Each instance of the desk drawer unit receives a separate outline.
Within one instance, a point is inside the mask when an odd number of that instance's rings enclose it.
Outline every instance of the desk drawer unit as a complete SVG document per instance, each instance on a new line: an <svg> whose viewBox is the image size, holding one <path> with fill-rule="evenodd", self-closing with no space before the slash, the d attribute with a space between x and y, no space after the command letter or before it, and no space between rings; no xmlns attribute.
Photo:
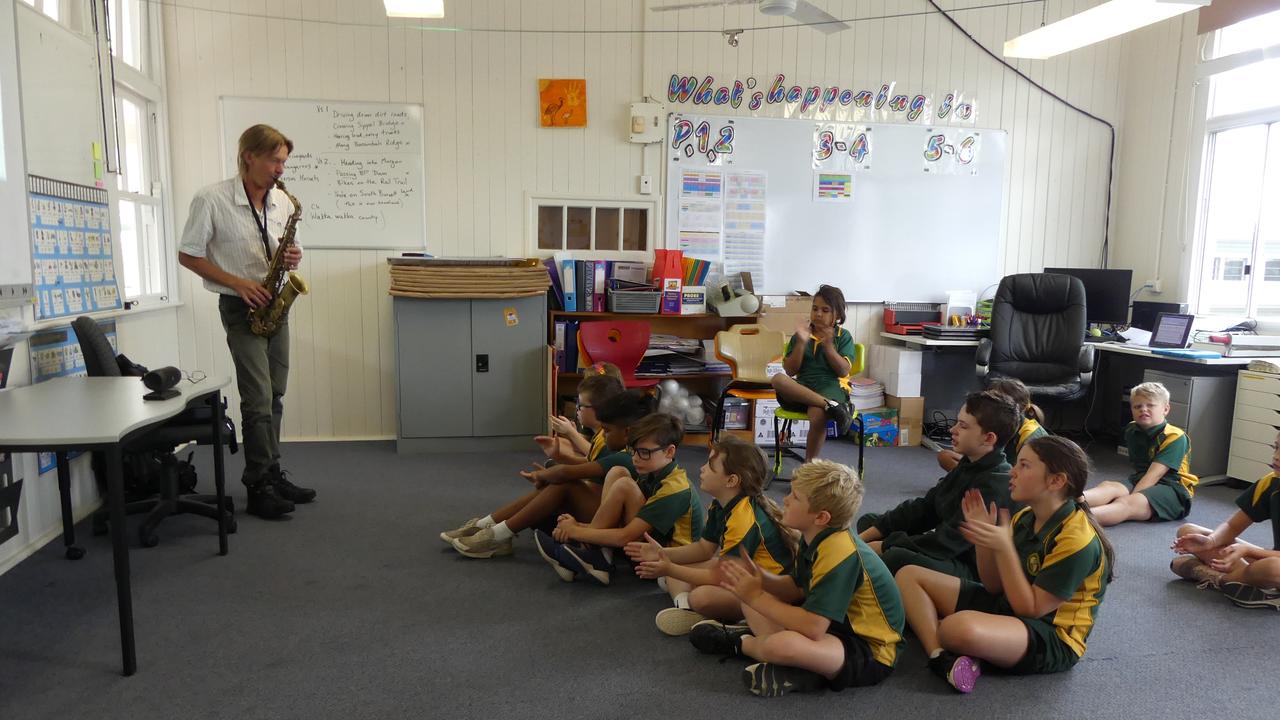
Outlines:
<svg viewBox="0 0 1280 720"><path fill-rule="evenodd" d="M1148 368L1143 373L1143 381L1162 383L1170 393L1170 408L1167 418L1169 423L1181 428L1187 433L1191 444L1190 471L1201 478L1219 477L1226 473L1229 464L1234 391L1238 380L1228 376L1212 376L1176 373Z"/></svg>
<svg viewBox="0 0 1280 720"><path fill-rule="evenodd" d="M1236 398L1228 470L1228 475L1239 480L1254 481L1271 471L1272 445L1280 428L1280 377L1242 369L1238 374Z"/></svg>

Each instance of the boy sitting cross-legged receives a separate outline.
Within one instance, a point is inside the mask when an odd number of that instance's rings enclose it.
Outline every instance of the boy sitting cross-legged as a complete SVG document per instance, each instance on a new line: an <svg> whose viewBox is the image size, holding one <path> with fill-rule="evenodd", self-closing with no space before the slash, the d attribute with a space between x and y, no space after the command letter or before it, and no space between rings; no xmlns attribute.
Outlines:
<svg viewBox="0 0 1280 720"><path fill-rule="evenodd" d="M581 523L571 514L562 514L552 535L536 530L535 542L541 554L564 581L571 581L583 573L604 586L610 583L614 550L649 535L662 545L672 547L689 545L702 535L704 522L704 512L699 495L675 460L676 449L683 438L683 423L670 415L654 412L631 425L628 430L628 447L636 474L634 479L626 467L614 467L606 476L599 507L588 524Z"/></svg>
<svg viewBox="0 0 1280 720"><path fill-rule="evenodd" d="M959 527L964 520L961 502L967 490L978 489L986 502L994 502L999 508L1010 509L1009 486L1011 465L1006 460L1003 448L1019 427L1022 417L1014 402L1002 394L989 390L969 394L951 431L954 449L963 456L956 466L922 497L906 501L884 514L867 514L858 519L857 526L861 538L884 559L885 563L895 575L903 566L918 565L966 579L978 579L976 556L972 545L960 534Z"/></svg>
<svg viewBox="0 0 1280 720"><path fill-rule="evenodd" d="M793 574L779 575L763 572L747 555L720 563L721 585L739 598L748 626L728 626L710 619L695 625L689 639L704 653L744 655L759 661L745 668L742 679L752 693L768 697L788 692L878 684L891 674L902 646L905 618L900 593L884 563L848 527L864 495L861 481L852 469L829 461L817 460L802 465L794 474L790 492L784 499L783 523L802 534Z"/></svg>

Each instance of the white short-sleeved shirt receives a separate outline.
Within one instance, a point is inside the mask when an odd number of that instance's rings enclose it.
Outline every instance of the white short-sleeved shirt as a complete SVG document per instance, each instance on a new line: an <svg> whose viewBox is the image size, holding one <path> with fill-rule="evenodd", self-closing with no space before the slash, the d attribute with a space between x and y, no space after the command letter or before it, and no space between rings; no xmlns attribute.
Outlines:
<svg viewBox="0 0 1280 720"><path fill-rule="evenodd" d="M261 235L241 179L237 176L208 186L198 191L192 201L189 215L182 236L179 250L188 255L206 258L225 272L249 279L264 279L269 269L269 257L263 246ZM279 188L272 188L267 197L267 229L270 242L270 253L274 254L288 218L293 211L293 205ZM205 279L204 287L220 294L238 295L233 289Z"/></svg>

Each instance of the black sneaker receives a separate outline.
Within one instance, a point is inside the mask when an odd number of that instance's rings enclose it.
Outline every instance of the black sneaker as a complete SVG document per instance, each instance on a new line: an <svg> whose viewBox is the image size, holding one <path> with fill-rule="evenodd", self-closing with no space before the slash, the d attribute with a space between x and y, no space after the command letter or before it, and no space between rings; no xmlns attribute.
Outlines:
<svg viewBox="0 0 1280 720"><path fill-rule="evenodd" d="M762 662L747 666L743 671L742 677L744 685L754 694L763 697L776 697L791 692L813 692L824 688L827 684L826 679L812 671Z"/></svg>
<svg viewBox="0 0 1280 720"><path fill-rule="evenodd" d="M585 543L579 544L562 544L563 551L571 561L567 565L574 571L586 574L598 583L605 586L610 584L613 565L599 546ZM577 562L576 568L572 560Z"/></svg>
<svg viewBox="0 0 1280 720"><path fill-rule="evenodd" d="M693 625L689 633L690 642L701 653L730 657L742 655L742 637L751 633L750 627L744 624L728 625L714 619L707 619Z"/></svg>
<svg viewBox="0 0 1280 720"><path fill-rule="evenodd" d="M957 691L961 693L970 693L974 688L977 680L981 673L980 665L977 659L968 656L958 655L944 650L937 656L928 661L929 668L936 674L944 679Z"/></svg>
<svg viewBox="0 0 1280 720"><path fill-rule="evenodd" d="M310 503L315 499L317 492L313 489L300 487L287 480L288 471L277 467L268 471L268 482L273 485L278 495L291 503L300 504Z"/></svg>
<svg viewBox="0 0 1280 720"><path fill-rule="evenodd" d="M280 497L275 486L269 482L264 482L247 487L248 498L246 512L264 519L277 519L294 511L295 507L293 502Z"/></svg>
<svg viewBox="0 0 1280 720"><path fill-rule="evenodd" d="M850 414L844 403L831 401L828 405L826 412L828 419L835 420L837 427L837 435L842 438L848 431L852 421Z"/></svg>

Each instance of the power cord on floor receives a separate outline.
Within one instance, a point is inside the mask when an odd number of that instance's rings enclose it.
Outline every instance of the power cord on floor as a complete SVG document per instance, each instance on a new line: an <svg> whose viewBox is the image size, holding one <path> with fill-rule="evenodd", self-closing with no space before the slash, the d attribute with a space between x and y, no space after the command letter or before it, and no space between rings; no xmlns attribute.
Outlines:
<svg viewBox="0 0 1280 720"><path fill-rule="evenodd" d="M950 446L951 442L951 437L950 430L956 424L956 420L948 416L943 412L939 410L934 410L930 421L923 423L922 429L926 437L934 441Z"/></svg>

